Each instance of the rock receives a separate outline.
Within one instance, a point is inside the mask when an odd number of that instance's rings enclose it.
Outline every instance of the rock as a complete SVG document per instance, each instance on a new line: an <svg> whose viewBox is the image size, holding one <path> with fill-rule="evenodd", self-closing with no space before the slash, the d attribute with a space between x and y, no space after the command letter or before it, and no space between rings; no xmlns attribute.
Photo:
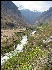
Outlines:
<svg viewBox="0 0 52 70"><path fill-rule="evenodd" d="M52 36L49 36L51 37L46 40L43 40L43 44L44 42L45 44L51 42L52 42Z"/></svg>
<svg viewBox="0 0 52 70"><path fill-rule="evenodd" d="M31 33L32 35L36 33L36 31L34 31Z"/></svg>

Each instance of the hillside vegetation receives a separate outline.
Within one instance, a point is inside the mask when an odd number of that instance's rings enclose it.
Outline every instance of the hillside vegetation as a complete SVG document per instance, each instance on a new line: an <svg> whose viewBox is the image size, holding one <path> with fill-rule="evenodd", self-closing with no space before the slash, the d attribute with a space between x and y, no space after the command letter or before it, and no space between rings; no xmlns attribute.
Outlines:
<svg viewBox="0 0 52 70"><path fill-rule="evenodd" d="M2 69L9 70L13 69L14 70L14 69L17 70L33 70L31 69L36 70L51 70L52 68L51 63L52 65L52 59L51 61L52 57L52 53L51 55L52 49L52 41L48 42L48 40L47 43L44 43L44 40L46 40L48 39L48 37L49 39L52 34L52 24L48 23L45 23L38 28L35 30L37 31L36 34L32 35L30 35L31 31L32 31L31 28L28 29L24 32L22 33L26 33L24 34L28 35L28 41L27 45L24 46L23 51L24 52L17 53L17 55L12 58L9 59L2 67Z"/></svg>

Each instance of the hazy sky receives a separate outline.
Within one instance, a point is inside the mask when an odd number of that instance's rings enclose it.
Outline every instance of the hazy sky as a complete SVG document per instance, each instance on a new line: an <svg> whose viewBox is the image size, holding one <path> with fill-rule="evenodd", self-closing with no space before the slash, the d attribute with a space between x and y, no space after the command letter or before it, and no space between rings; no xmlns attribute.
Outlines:
<svg viewBox="0 0 52 70"><path fill-rule="evenodd" d="M52 1L12 1L15 5L19 7L20 6L22 6L18 9L28 9L32 11L32 10L36 10L41 12L45 11L49 9L49 7L52 7Z"/></svg>

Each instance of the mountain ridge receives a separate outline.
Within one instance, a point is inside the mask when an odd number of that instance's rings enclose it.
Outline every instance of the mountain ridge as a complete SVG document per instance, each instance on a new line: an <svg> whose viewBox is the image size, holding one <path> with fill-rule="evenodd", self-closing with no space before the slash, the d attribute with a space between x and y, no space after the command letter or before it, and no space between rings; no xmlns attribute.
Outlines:
<svg viewBox="0 0 52 70"><path fill-rule="evenodd" d="M40 16L35 19L34 24L39 23L47 22L51 20L52 20L52 7L51 7L46 11L42 12Z"/></svg>
<svg viewBox="0 0 52 70"><path fill-rule="evenodd" d="M20 11L22 15L23 17L24 15L24 17L28 22L28 23L32 24L36 17L40 15L41 13L42 12L35 11L31 11L27 9L22 9L24 10L20 10Z"/></svg>
<svg viewBox="0 0 52 70"><path fill-rule="evenodd" d="M23 27L27 25L26 23L27 23L25 19L22 17L21 13L18 9L18 8L13 2L9 1L1 1L1 28L6 28L4 29L9 28L19 28Z"/></svg>

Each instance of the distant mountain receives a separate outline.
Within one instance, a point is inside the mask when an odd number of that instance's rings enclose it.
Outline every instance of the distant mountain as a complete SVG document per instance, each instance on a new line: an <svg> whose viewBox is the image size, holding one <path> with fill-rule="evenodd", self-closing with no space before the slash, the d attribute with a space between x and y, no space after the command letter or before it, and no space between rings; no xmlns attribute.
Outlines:
<svg viewBox="0 0 52 70"><path fill-rule="evenodd" d="M34 24L37 23L41 23L45 22L52 21L52 7L51 7L46 11L42 12L42 14L34 20Z"/></svg>
<svg viewBox="0 0 52 70"><path fill-rule="evenodd" d="M27 22L26 21L22 16L20 10L19 12L18 8L13 2L9 1L1 1L1 28L20 28L26 25Z"/></svg>
<svg viewBox="0 0 52 70"><path fill-rule="evenodd" d="M23 17L24 15L24 17L28 22L29 23L31 24L36 18L37 17L41 14L41 12L35 11L31 11L27 9L22 9L24 10L20 10L20 11L22 15Z"/></svg>

